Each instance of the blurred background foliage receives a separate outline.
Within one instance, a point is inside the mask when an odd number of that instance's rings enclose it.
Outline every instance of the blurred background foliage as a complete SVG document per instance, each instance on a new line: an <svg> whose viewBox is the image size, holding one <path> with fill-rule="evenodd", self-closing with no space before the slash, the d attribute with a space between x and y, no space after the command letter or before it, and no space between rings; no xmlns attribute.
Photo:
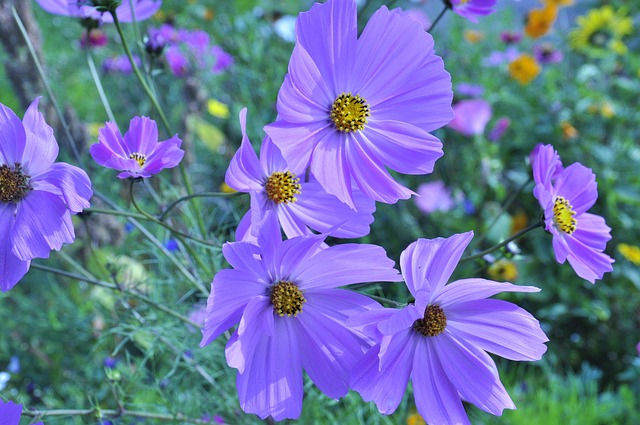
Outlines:
<svg viewBox="0 0 640 425"><path fill-rule="evenodd" d="M452 77L456 101L465 98L459 85L466 83L482 86L482 98L492 106L492 116L483 132L468 137L449 128L437 131L446 151L432 176L396 176L413 189L426 182L442 181L456 201L450 210L423 213L412 200L378 206L371 234L361 241L382 245L396 262L402 250L416 238L446 236L471 229L477 233L472 248L482 251L539 218L540 208L533 197L528 155L538 142L554 144L566 165L578 161L595 170L600 197L592 212L604 216L613 233L606 252L616 259L614 270L593 286L577 277L569 265L556 264L549 235L539 229L489 257L460 267L455 276L482 276L542 287L540 294L506 296L537 316L550 339L544 360L530 365L497 360L504 381L518 408L497 419L470 407L473 424L640 424L640 268L640 226L640 124L640 35L640 3L627 1L581 1L561 9L549 33L536 40L526 37L509 47L499 37L505 31L522 34L529 10L543 6L538 0L518 2L502 1L496 13L474 24L450 12L433 31L436 47ZM136 297L33 269L19 285L0 297L0 369L8 380L0 381L2 399L13 399L33 409L90 408L133 410L183 415L216 423L249 424L261 421L240 411L235 392L235 371L225 366L223 337L203 350L199 348L200 332ZM161 12L149 21L125 27L130 41L149 27L171 22L176 28L201 29L234 58L231 68L219 73L194 69L178 78L159 62L151 73L172 126L188 144L187 167L197 192L220 190L226 168L241 139L237 115L242 107L248 107L248 132L256 147L264 134L261 127L275 119L275 101L293 45L289 39L294 15L311 7L312 1L277 0L195 1L165 0ZM164 229L149 226L157 244L124 218L109 219L93 215L76 218L78 240L45 263L119 285L198 322L207 296L175 268L178 262L207 288L215 272L226 266L218 248L176 243ZM90 144L96 140L96 131L107 119L79 43L83 28L68 18L46 14L34 4L34 12L44 35L43 49L47 75L58 98L87 124ZM353 393L341 401L328 400L308 382L301 423L420 424L409 396L394 415L384 417ZM576 27L576 18L605 5L632 19L635 30L623 38L627 53L592 54L571 49L568 36ZM121 129L133 115L152 115L152 108L132 74L98 72ZM487 67L487 58L510 47L529 54L541 43L563 52L563 61L541 65L541 73L525 86L510 77L507 61ZM233 240L233 230L249 205L247 197L201 200L210 241ZM172 185L177 177L168 172L139 194L150 213L181 195ZM127 208L126 186L115 180L113 172L86 162L95 187ZM90 50L97 65L121 53L115 29L105 24L108 45ZM393 6L420 10L433 20L442 7L439 1L393 1ZM21 114L13 89L0 66L0 101ZM409 294L392 284L370 286L367 291L405 302ZM97 415L80 417L46 417L45 424L101 424ZM197 227L190 209L179 207L172 214L176 224L189 232ZM497 142L489 138L490 129L503 117L511 123ZM151 418L110 418L111 424L164 423ZM370 1L361 3L361 25L383 2ZM142 36L133 49L145 60ZM193 265L193 253L206 260ZM72 161L70 152L62 152L62 159ZM11 59L0 49L0 61Z"/></svg>

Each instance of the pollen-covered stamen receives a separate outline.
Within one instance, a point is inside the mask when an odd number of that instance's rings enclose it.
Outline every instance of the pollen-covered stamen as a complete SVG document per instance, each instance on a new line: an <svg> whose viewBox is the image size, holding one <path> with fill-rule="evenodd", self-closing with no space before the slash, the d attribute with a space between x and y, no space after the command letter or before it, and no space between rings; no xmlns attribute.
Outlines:
<svg viewBox="0 0 640 425"><path fill-rule="evenodd" d="M439 305L430 305L425 309L424 318L418 319L414 322L412 328L416 331L425 336L436 336L444 332L447 322L444 311Z"/></svg>
<svg viewBox="0 0 640 425"><path fill-rule="evenodd" d="M576 230L577 220L573 217L576 213L573 209L571 205L564 197L558 196L555 201L553 207L554 217L554 221L557 227L563 232L568 234L572 234Z"/></svg>
<svg viewBox="0 0 640 425"><path fill-rule="evenodd" d="M5 203L17 202L24 198L32 189L29 185L29 176L24 173L20 163L15 163L13 170L7 165L0 165L0 202Z"/></svg>
<svg viewBox="0 0 640 425"><path fill-rule="evenodd" d="M288 203L297 201L295 195L301 194L301 190L300 179L294 174L289 171L284 172L274 172L268 178L265 184L265 189L268 197L274 202L278 204L281 203Z"/></svg>
<svg viewBox="0 0 640 425"><path fill-rule="evenodd" d="M270 300L276 313L280 316L295 316L302 311L302 306L306 301L301 290L294 283L286 281L279 281L271 286L270 291Z"/></svg>
<svg viewBox="0 0 640 425"><path fill-rule="evenodd" d="M130 159L134 159L140 166L141 168L145 164L147 160L146 156L137 152L133 152L135 153L131 153L129 156Z"/></svg>
<svg viewBox="0 0 640 425"><path fill-rule="evenodd" d="M370 114L370 106L361 96L348 93L341 93L333 103L331 108L330 117L337 130L344 132L354 132L358 130L363 130Z"/></svg>

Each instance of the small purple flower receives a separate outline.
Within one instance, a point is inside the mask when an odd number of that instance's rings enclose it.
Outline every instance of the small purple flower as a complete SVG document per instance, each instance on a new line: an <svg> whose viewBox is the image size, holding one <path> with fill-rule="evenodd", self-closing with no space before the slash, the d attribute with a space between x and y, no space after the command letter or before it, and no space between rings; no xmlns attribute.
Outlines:
<svg viewBox="0 0 640 425"><path fill-rule="evenodd" d="M603 252L606 247L607 241L611 239L610 229L602 217L585 212L595 204L598 196L595 175L592 170L579 163L574 163L564 169L558 154L552 146L539 144L530 155L535 185L533 193L544 211L545 228L552 236L552 243L556 261L562 264L567 260L578 276L592 283L597 279L602 279L604 273L612 271L613 259Z"/></svg>
<svg viewBox="0 0 640 425"><path fill-rule="evenodd" d="M563 53L559 50L555 49L552 44L546 43L541 44L533 46L533 51L534 57L538 63L543 64L550 64L557 63L561 62L564 58Z"/></svg>
<svg viewBox="0 0 640 425"><path fill-rule="evenodd" d="M476 98L481 97L484 93L484 88L482 85L467 83L460 83L456 85L455 92L457 96L463 96L467 97Z"/></svg>
<svg viewBox="0 0 640 425"><path fill-rule="evenodd" d="M28 108L21 122L12 110L0 103L0 236L0 290L8 292L28 271L31 260L35 258L47 258L52 250L60 250L64 243L73 243L75 236L71 215L78 213L89 206L89 200L92 196L91 183L86 173L80 168L61 162L55 163L58 153L58 145L51 128L38 110L39 98L36 98Z"/></svg>
<svg viewBox="0 0 640 425"><path fill-rule="evenodd" d="M408 381L412 379L415 402L418 411L429 425L470 424L462 400L472 403L485 411L499 416L505 407L512 410L515 406L500 381L496 365L487 352L518 361L539 360L545 352L547 338L536 319L526 311L509 302L487 298L502 292L538 292L538 288L473 278L460 280L446 284L473 235L470 231L444 239L420 239L408 246L400 258L403 277L416 302L400 310L380 309L354 315L347 324L360 326L376 326L380 341L356 364L351 380L352 387L367 401L374 401L382 414L392 414L402 400Z"/></svg>
<svg viewBox="0 0 640 425"><path fill-rule="evenodd" d="M308 167L326 191L354 208L353 187L357 187L370 198L387 203L409 198L413 192L396 181L386 167L405 174L426 174L432 172L436 160L442 156L442 143L430 133L448 123L452 117L451 106L452 95L450 76L444 69L442 59L434 54L432 37L413 19L383 6L371 18L358 39L356 2L352 0L329 0L323 4L316 3L309 12L299 14L296 29L297 39L284 82L279 92L277 105L279 116L277 121L265 127L266 132L280 149L284 158L294 170Z"/></svg>
<svg viewBox="0 0 640 425"><path fill-rule="evenodd" d="M507 117L500 117L496 122L493 127L490 131L487 137L490 141L495 142L499 141L511 125L511 120Z"/></svg>
<svg viewBox="0 0 640 425"><path fill-rule="evenodd" d="M190 68L190 64L187 58L181 50L176 46L172 46L167 48L165 52L165 58L170 70L174 75L179 76L185 76Z"/></svg>
<svg viewBox="0 0 640 425"><path fill-rule="evenodd" d="M133 73L133 68L127 56L125 55L120 55L111 58L107 58L103 61L102 67L105 73L118 73L127 75ZM139 68L142 63L140 59L137 55L133 55L134 61Z"/></svg>
<svg viewBox="0 0 640 425"><path fill-rule="evenodd" d="M36 0L39 5L47 12L54 14L73 17L83 19L89 18L101 22L112 23L114 18L108 13L99 12L90 0ZM129 22L138 21L146 20L155 14L160 8L162 4L162 0L133 0L134 9L131 9L131 4L130 0L124 0L116 9L116 13L120 22Z"/></svg>
<svg viewBox="0 0 640 425"><path fill-rule="evenodd" d="M201 344L203 348L232 326L239 324L225 347L228 366L238 369L237 388L241 408L246 412L256 414L263 419L270 415L277 421L287 418L296 419L301 414L303 394L303 369L319 389L329 397L336 398L344 396L349 391L349 378L352 367L370 346L369 340L358 329L346 327L344 322L348 316L381 307L364 295L336 288L362 282L397 281L401 278L382 247L366 244L342 244L319 250L326 235L303 236L283 241L274 220L266 220L258 236L258 245L246 242L225 243L222 249L225 259L235 268L218 271L212 283Z"/></svg>
<svg viewBox="0 0 640 425"><path fill-rule="evenodd" d="M417 192L419 196L414 198L417 206L422 212L429 214L436 211L441 211L443 212L451 210L455 205L455 203L450 190L446 187L442 181L433 181L435 182L423 183L418 186Z"/></svg>
<svg viewBox="0 0 640 425"><path fill-rule="evenodd" d="M22 412L22 404L16 404L11 401L4 402L0 400L0 417L1 421L0 424L5 425L19 425ZM43 425L42 421L34 425Z"/></svg>
<svg viewBox="0 0 640 425"><path fill-rule="evenodd" d="M295 169L288 166L278 149L267 136L263 141L259 160L246 133L246 107L240 113L240 121L243 138L241 145L231 162L225 178L226 184L237 191L251 193L251 209L241 221L236 232L236 240L254 240L267 211L275 211L269 218L278 221L289 238L313 233L309 228L323 233L327 232L332 236L344 238L360 237L369 233L369 226L373 220L376 203L356 190L354 192L355 211L328 193L313 179L301 182L300 176L304 179L304 169Z"/></svg>
<svg viewBox="0 0 640 425"><path fill-rule="evenodd" d="M483 66L488 67L494 67L509 63L510 63L516 59L520 56L520 54L517 48L512 46L503 51L494 51L490 53L491 54L482 60Z"/></svg>
<svg viewBox="0 0 640 425"><path fill-rule="evenodd" d="M219 73L229 68L233 63L233 57L219 46L217 45L212 45L209 50L208 55L214 59L211 71L215 74Z"/></svg>
<svg viewBox="0 0 640 425"><path fill-rule="evenodd" d="M174 252L178 250L179 249L179 245L177 241L175 239L171 238L167 240L164 245L166 249L170 252Z"/></svg>
<svg viewBox="0 0 640 425"><path fill-rule="evenodd" d="M172 168L178 165L184 155L184 151L180 149L181 141L176 134L170 139L158 143L157 122L147 117L135 117L131 119L129 129L123 137L115 124L108 121L103 128L99 130L98 143L91 145L90 154L97 163L105 167L123 171L117 176L122 179L129 178L147 178L167 168Z"/></svg>
<svg viewBox="0 0 640 425"><path fill-rule="evenodd" d="M454 119L446 126L464 135L469 136L480 135L484 133L486 125L492 116L492 109L489 103L481 99L468 99L457 102L453 105L454 115Z"/></svg>
<svg viewBox="0 0 640 425"><path fill-rule="evenodd" d="M118 359L109 356L105 358L103 362L105 368L110 369L114 369L116 366L118 362Z"/></svg>
<svg viewBox="0 0 640 425"><path fill-rule="evenodd" d="M500 34L500 38L503 43L508 44L514 44L519 42L522 38L522 34L517 32L514 32L506 31L501 33Z"/></svg>
<svg viewBox="0 0 640 425"><path fill-rule="evenodd" d="M12 374L16 374L20 372L21 368L20 362L20 358L18 356L14 355L15 356L11 356L10 361L7 367L7 372L8 372Z"/></svg>
<svg viewBox="0 0 640 425"><path fill-rule="evenodd" d="M449 3L454 13L464 17L473 22L478 22L477 16L485 16L493 13L495 8L496 0L445 0L445 3Z"/></svg>
<svg viewBox="0 0 640 425"><path fill-rule="evenodd" d="M108 44L108 39L105 33L99 29L94 28L94 29L89 30L82 33L79 43L82 48L92 48L103 47Z"/></svg>

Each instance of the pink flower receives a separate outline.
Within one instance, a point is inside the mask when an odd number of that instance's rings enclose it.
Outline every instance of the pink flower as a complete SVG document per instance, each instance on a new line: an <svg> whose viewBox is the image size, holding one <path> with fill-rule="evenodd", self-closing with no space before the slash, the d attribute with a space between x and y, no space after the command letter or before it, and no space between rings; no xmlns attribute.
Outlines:
<svg viewBox="0 0 640 425"><path fill-rule="evenodd" d="M492 109L488 102L481 99L471 99L469 100L463 100L453 105L454 114L454 118L448 125L448 127L466 136L480 135L484 132L486 125L492 116Z"/></svg>

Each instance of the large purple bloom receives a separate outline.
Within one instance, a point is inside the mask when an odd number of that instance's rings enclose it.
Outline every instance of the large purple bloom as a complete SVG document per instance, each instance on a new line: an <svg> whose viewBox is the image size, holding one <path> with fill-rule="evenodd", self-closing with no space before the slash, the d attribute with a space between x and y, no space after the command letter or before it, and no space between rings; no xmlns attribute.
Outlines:
<svg viewBox="0 0 640 425"><path fill-rule="evenodd" d="M446 284L473 234L469 232L444 239L420 239L410 245L401 255L401 267L408 289L415 298L415 303L400 310L387 309L373 310L356 316L348 323L360 326L376 324L381 340L356 366L351 380L352 386L367 401L374 401L382 414L390 414L399 406L410 377L412 381L416 407L427 423L433 425L470 424L461 400L467 401L492 414L500 415L504 408L516 408L499 379L496 365L486 351L513 360L539 360L547 349L544 343L548 340L534 317L524 310L509 302L486 298L502 292L537 292L538 288L471 278Z"/></svg>
<svg viewBox="0 0 640 425"><path fill-rule="evenodd" d="M579 277L594 283L596 279L601 279L604 273L612 271L613 259L604 253L607 241L611 239L610 230L602 217L585 212L595 204L598 196L595 175L592 170L579 163L574 163L564 169L559 156L553 146L539 144L532 153L531 159L535 184L533 193L544 211L545 228L553 237L552 242L556 260L563 264L567 259Z"/></svg>
<svg viewBox="0 0 640 425"><path fill-rule="evenodd" d="M156 122L148 117L136 117L131 119L129 129L123 137L115 124L108 121L103 128L99 130L99 142L90 147L90 154L97 163L105 167L123 171L117 176L122 179L130 177L135 178L147 178L165 169L177 166L184 156L184 151L179 148L182 142L176 134L172 138L158 143L158 134Z"/></svg>
<svg viewBox="0 0 640 425"><path fill-rule="evenodd" d="M373 215L376 203L358 191L354 191L356 211L323 190L316 180L301 181L299 175L304 179L304 170L290 169L278 149L267 136L262 142L259 160L246 133L246 108L240 112L240 121L243 137L241 145L231 162L225 178L227 184L235 190L251 193L251 208L241 222L236 233L237 240L251 240L251 228L257 234L256 224L260 223L268 210L274 210L276 214L268 215L274 220L278 220L288 238L312 233L309 228L341 238L351 238L363 236L369 233L369 226L373 221Z"/></svg>
<svg viewBox="0 0 640 425"><path fill-rule="evenodd" d="M0 401L0 425L19 425L22 412L22 404L16 404L11 401L5 402ZM36 425L43 425L42 421L35 424Z"/></svg>
<svg viewBox="0 0 640 425"><path fill-rule="evenodd" d="M91 183L86 173L79 168L65 163L55 163L58 153L58 146L51 127L47 125L42 114L37 110L39 97L30 104L21 122L12 110L0 103L0 236L0 289L5 292L12 288L26 273L33 258L47 258L51 250L59 250L64 243L73 243L75 236L71 216L89 206L89 199L92 195Z"/></svg>
<svg viewBox="0 0 640 425"><path fill-rule="evenodd" d="M434 54L432 37L412 18L383 6L373 15L358 39L356 2L352 0L329 0L323 4L317 4L308 12L300 14L296 27L297 40L277 102L279 119L264 128L292 168L300 169L310 165L311 171L325 190L354 208L353 189L354 184L370 198L389 204L409 197L414 193L393 179L386 167L405 174L424 174L432 172L436 160L443 155L441 142L428 132L441 128L453 118L451 108L452 94L450 76L445 70L441 58Z"/></svg>
<svg viewBox="0 0 640 425"><path fill-rule="evenodd" d="M265 220L258 236L258 245L247 242L228 243L223 246L223 255L234 268L219 271L214 277L208 302L201 346L207 345L230 327L240 323L225 347L228 366L238 369L237 386L240 404L244 411L257 414L263 419L270 415L276 420L298 417L301 412L303 393L303 368L322 392L333 398L338 398L348 393L351 368L371 345L362 334L346 327L344 323L347 317L380 306L364 295L336 288L360 282L400 280L400 276L382 248L374 245L360 244L345 244L319 249L325 239L324 235L302 236L282 241L279 229L272 220Z"/></svg>
<svg viewBox="0 0 640 425"><path fill-rule="evenodd" d="M83 19L87 18L102 22L112 23L114 18L108 13L99 12L90 0L36 0L41 7L48 12L54 14L79 18ZM154 15L160 8L162 4L162 0L122 0L121 5L116 8L116 13L120 22L129 22L145 20ZM133 9L130 7L133 2Z"/></svg>
<svg viewBox="0 0 640 425"><path fill-rule="evenodd" d="M493 13L495 8L496 0L445 0L445 3L449 3L454 13L464 17L473 22L478 22L477 16L484 16Z"/></svg>

